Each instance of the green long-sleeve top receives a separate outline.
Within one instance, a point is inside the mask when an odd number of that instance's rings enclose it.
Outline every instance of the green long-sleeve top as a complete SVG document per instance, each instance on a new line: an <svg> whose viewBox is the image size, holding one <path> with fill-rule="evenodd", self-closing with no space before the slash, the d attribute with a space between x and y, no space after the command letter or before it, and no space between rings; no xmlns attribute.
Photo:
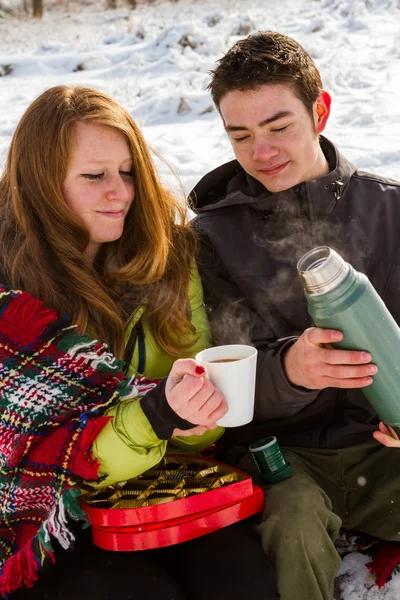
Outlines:
<svg viewBox="0 0 400 600"><path fill-rule="evenodd" d="M93 446L93 452L100 464L99 475L106 476L101 482L102 487L120 481L135 477L156 465L162 458L166 451L168 440L159 439L144 412L138 397L122 401L108 410L105 414L113 417L97 436ZM135 314L126 331L127 340L135 324L141 319L143 331L139 345L137 342L128 370L128 376L139 373L148 378L158 378L167 376L176 358L169 355L158 345L154 338L145 313L145 306L142 306ZM203 302L203 291L197 269L194 265L189 286L189 296L192 313L192 322L196 330L192 337L198 339L191 349L191 357L201 350L211 345L209 326ZM202 436L171 438L170 443L181 448L196 450L209 446L223 434L223 428L208 431Z"/></svg>

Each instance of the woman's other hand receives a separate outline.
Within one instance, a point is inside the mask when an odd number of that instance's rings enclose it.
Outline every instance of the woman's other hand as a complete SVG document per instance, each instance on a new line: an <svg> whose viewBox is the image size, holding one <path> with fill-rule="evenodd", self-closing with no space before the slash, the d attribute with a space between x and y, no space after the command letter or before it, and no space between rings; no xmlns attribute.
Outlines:
<svg viewBox="0 0 400 600"><path fill-rule="evenodd" d="M207 429L216 428L216 422L226 414L228 408L226 400L220 391L205 377L206 371L202 365L193 359L180 359L175 362L167 379L165 391L168 404L179 417L204 428L202 431L196 427L196 432L192 429L185 433L185 435L201 435Z"/></svg>
<svg viewBox="0 0 400 600"><path fill-rule="evenodd" d="M173 431L172 437L180 437L197 436L201 436L208 430L215 429L218 427L215 423L209 426L200 426L200 425L188 430L183 430L176 428Z"/></svg>

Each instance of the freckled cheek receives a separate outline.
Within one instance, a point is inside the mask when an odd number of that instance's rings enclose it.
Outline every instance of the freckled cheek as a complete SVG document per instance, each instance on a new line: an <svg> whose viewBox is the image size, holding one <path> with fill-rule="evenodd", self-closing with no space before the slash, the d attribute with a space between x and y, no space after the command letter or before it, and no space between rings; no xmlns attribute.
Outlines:
<svg viewBox="0 0 400 600"><path fill-rule="evenodd" d="M125 186L126 194L130 201L134 201L133 200L135 196L135 187L133 183L126 183Z"/></svg>

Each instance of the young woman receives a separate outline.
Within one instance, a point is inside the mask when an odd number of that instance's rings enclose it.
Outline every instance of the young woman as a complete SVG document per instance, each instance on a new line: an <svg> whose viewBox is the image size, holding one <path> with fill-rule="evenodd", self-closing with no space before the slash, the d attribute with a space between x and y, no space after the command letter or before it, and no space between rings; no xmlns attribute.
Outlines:
<svg viewBox="0 0 400 600"><path fill-rule="evenodd" d="M146 143L129 113L110 97L89 88L60 86L45 91L25 112L14 134L4 174L0 181L0 245L2 253L0 301L1 362L0 366L2 419L0 425L0 499L3 509L0 531L0 594L11 593L11 599L36 598L58 600L69 598L126 599L144 594L151 599L250 598L257 599L274 597L270 569L261 549L247 527L240 524L183 544L149 552L115 553L102 551L92 545L89 534L78 529L73 534L65 522L67 495L77 487L108 485L137 476L158 463L165 453L168 440L195 450L213 443L223 432L215 423L227 410L225 399L204 376L205 370L190 357L210 342L200 283L194 261L195 239L185 220L185 207L160 185ZM166 377L138 400L138 385L120 402L122 374L114 357L125 360L125 376L142 375L150 379ZM16 372L18 382L26 381L23 395L13 387ZM106 343L111 354L92 340ZM63 550L75 541L73 552ZM62 390L62 403L56 404Z"/></svg>

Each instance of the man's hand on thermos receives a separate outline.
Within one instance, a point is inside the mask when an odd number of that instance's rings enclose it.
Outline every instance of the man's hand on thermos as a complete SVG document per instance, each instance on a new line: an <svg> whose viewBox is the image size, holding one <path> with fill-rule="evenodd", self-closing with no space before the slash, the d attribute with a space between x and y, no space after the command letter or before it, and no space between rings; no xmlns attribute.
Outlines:
<svg viewBox="0 0 400 600"><path fill-rule="evenodd" d="M371 356L368 352L336 349L329 346L333 342L339 341L344 337L340 331L313 327L305 330L295 343L289 348L284 357L284 367L288 380L294 385L303 387L312 390L324 389L328 387L341 388L360 388L370 385L373 381L371 376L377 372L377 365L370 364Z"/></svg>

